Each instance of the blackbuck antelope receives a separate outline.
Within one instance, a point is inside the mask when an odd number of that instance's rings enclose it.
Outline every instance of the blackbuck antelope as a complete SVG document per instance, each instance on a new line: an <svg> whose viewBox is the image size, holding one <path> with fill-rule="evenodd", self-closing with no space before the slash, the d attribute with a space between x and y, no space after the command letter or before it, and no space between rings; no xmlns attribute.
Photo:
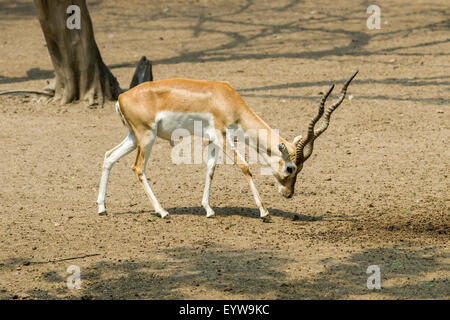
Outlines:
<svg viewBox="0 0 450 320"><path fill-rule="evenodd" d="M306 137L296 136L291 143L280 136L249 108L242 98L227 82L201 81L182 79L169 79L143 83L120 95L115 107L128 129L128 136L118 145L105 154L97 202L99 215L105 213L105 197L108 179L111 168L116 161L137 148L137 156L132 168L152 203L156 212L164 219L169 213L160 205L147 180L145 170L153 144L157 136L170 141L175 130L180 128L187 129L190 134L194 134L193 123L201 120L202 128L201 135L211 144L218 147L208 153L206 180L202 202L208 217L214 216L214 212L209 203L210 188L217 160L217 150L224 149L227 141L233 150L234 160L246 177L262 218L268 218L269 214L262 202L253 180L244 156L234 147L236 130L247 133L246 142L251 139L256 140L257 150L266 150L262 156L270 166L279 187L279 194L290 199L294 193L294 187L298 173L302 170L303 164L312 154L315 140L328 128L331 114L344 100L347 88L358 70L345 83L337 101L324 111L324 105L335 84L325 93L319 104L318 112L310 121ZM314 129L315 125L325 112L324 120L318 129ZM266 135L254 135L262 130L266 130ZM275 149L270 142L276 141Z"/></svg>

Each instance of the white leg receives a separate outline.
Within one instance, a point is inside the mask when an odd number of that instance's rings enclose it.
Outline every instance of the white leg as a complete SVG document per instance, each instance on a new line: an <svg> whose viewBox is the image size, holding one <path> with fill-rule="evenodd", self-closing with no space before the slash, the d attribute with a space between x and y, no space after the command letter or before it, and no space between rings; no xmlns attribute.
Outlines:
<svg viewBox="0 0 450 320"><path fill-rule="evenodd" d="M252 178L252 175L249 169L249 166L245 159L236 149L234 145L233 138L227 135L227 139L234 153L234 161L240 168L246 177L250 186L255 202L258 207L260 211L260 217L266 219L270 218L268 210L264 206L262 202L261 198Z"/></svg>
<svg viewBox="0 0 450 320"><path fill-rule="evenodd" d="M147 180L145 172L146 166L151 152L152 146L156 138L156 130L152 130L146 144L143 147L143 151L144 153L142 167L139 175L139 171L136 172L139 180L143 186L146 193L150 199L153 205L156 212L159 213L162 218L168 217L168 212L164 209L162 207L153 192Z"/></svg>
<svg viewBox="0 0 450 320"><path fill-rule="evenodd" d="M214 216L214 212L212 208L211 208L209 204L209 200L211 184L216 166L217 156L219 150L217 145L215 142L211 142L208 146L208 151L207 170L205 186L203 195L202 204L206 211L206 217L210 217Z"/></svg>
<svg viewBox="0 0 450 320"><path fill-rule="evenodd" d="M134 136L132 132L129 132L126 138L118 145L114 148L110 150L105 153L104 161L102 169L102 175L99 190L97 202L98 206L98 214L104 214L106 211L104 202L106 193L108 180L110 171L115 162L116 162L121 158L132 151L136 148L136 141Z"/></svg>

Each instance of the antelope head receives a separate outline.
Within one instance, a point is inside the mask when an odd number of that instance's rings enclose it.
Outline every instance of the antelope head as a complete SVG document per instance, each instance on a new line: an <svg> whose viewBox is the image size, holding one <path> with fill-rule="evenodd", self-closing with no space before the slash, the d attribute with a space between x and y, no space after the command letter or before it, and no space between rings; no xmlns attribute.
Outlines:
<svg viewBox="0 0 450 320"><path fill-rule="evenodd" d="M315 140L327 129L329 124L331 115L336 108L342 103L345 97L348 86L358 72L357 70L345 83L342 89L339 97L337 101L331 105L325 110L324 106L327 99L336 85L333 84L330 88L323 96L319 104L318 112L311 120L308 126L307 134L305 137L299 136L295 137L292 143L290 143L287 147L285 143L280 143L278 147L281 156L278 165L278 170L274 171L274 175L279 185L279 193L286 198L291 198L294 193L294 188L297 176L302 169L304 163L312 154ZM316 123L321 119L324 114L324 118L320 126L316 130L315 127Z"/></svg>

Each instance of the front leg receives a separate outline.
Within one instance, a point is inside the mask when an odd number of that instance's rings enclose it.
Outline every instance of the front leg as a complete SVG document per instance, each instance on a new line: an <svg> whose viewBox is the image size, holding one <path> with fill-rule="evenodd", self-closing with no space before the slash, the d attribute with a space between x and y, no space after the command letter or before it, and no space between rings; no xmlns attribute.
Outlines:
<svg viewBox="0 0 450 320"><path fill-rule="evenodd" d="M250 186L254 199L260 211L260 217L266 220L270 220L270 216L268 211L263 204L261 198L252 178L252 175L249 169L249 166L245 159L236 149L232 140L228 139L229 142L234 153L234 161L239 167L246 177Z"/></svg>

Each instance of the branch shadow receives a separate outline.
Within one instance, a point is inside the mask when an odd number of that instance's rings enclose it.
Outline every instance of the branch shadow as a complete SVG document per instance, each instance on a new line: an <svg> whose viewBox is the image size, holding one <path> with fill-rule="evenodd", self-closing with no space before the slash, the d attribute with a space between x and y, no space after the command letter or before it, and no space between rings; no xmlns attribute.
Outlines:
<svg viewBox="0 0 450 320"><path fill-rule="evenodd" d="M54 71L52 70L43 70L39 68L32 68L26 71L26 76L24 77L7 77L0 75L0 84L5 84L16 83L25 82L33 80L38 80L49 79L54 78Z"/></svg>
<svg viewBox="0 0 450 320"><path fill-rule="evenodd" d="M0 2L0 20L14 20L35 17L36 15L36 11L34 6L31 1L24 2L15 0L11 0L5 1Z"/></svg>

